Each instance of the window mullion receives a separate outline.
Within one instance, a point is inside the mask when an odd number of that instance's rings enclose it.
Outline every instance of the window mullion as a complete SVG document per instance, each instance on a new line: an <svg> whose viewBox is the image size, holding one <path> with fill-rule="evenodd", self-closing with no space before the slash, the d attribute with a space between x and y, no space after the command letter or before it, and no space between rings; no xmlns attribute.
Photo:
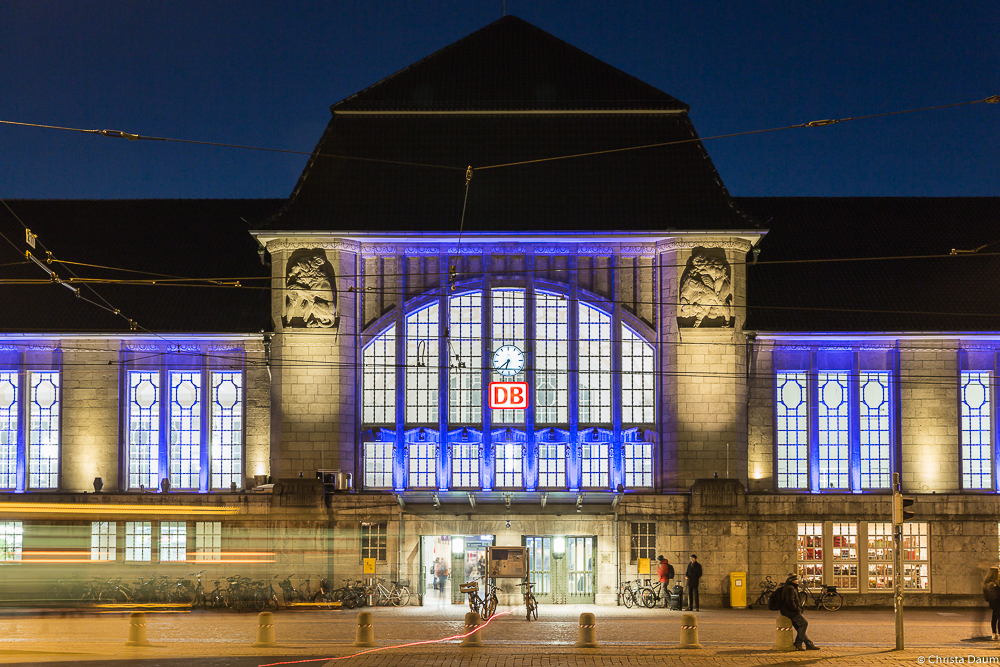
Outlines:
<svg viewBox="0 0 1000 667"><path fill-rule="evenodd" d="M570 290L567 311L567 351L568 425L570 446L567 452L567 481L571 490L575 491L580 488L582 476L581 463L582 447L578 430L579 422L579 343L578 266L578 256L574 254L569 257L569 272Z"/></svg>
<svg viewBox="0 0 1000 667"><path fill-rule="evenodd" d="M153 482L153 487L149 491L158 492L162 479L169 478L170 473L171 417L172 408L171 391L171 381L166 361L166 355L162 354L158 368L159 378L159 394L158 398L160 406L159 412L158 457L158 470Z"/></svg>

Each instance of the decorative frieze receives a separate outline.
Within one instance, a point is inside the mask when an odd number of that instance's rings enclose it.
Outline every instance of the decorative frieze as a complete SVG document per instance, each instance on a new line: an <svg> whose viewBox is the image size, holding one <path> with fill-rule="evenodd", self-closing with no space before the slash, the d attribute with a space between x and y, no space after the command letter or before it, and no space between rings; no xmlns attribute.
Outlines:
<svg viewBox="0 0 1000 667"><path fill-rule="evenodd" d="M653 244L645 244L641 245L624 245L620 246L620 254L646 255L654 255L657 250L656 246Z"/></svg>
<svg viewBox="0 0 1000 667"><path fill-rule="evenodd" d="M580 254L603 255L611 255L614 253L614 249L610 246L596 245L582 245L578 247L578 251Z"/></svg>
<svg viewBox="0 0 1000 667"><path fill-rule="evenodd" d="M461 254L468 255L483 254L484 248L480 245L462 245L448 246L446 250L447 254Z"/></svg>
<svg viewBox="0 0 1000 667"><path fill-rule="evenodd" d="M537 255L569 254L573 252L572 248L565 246L536 246L533 252Z"/></svg>
<svg viewBox="0 0 1000 667"><path fill-rule="evenodd" d="M242 346L238 344L234 343L218 343L214 344L209 344L209 350L212 351L217 352L238 351L242 351Z"/></svg>
<svg viewBox="0 0 1000 667"><path fill-rule="evenodd" d="M408 255L425 254L439 254L442 249L438 246L408 246L404 248L404 253Z"/></svg>
<svg viewBox="0 0 1000 667"><path fill-rule="evenodd" d="M129 351L144 352L155 352L160 351L160 346L157 344L137 342L125 342L125 349Z"/></svg>
<svg viewBox="0 0 1000 667"><path fill-rule="evenodd" d="M364 254L371 255L375 254L382 255L393 255L397 253L397 247L393 245L361 245L361 252Z"/></svg>
<svg viewBox="0 0 1000 667"><path fill-rule="evenodd" d="M267 243L267 251L272 252L287 250L318 249L326 250L345 251L356 253L361 251L361 244L357 242L344 240L340 240L321 242L312 241L300 242L294 242L283 240L274 240Z"/></svg>
<svg viewBox="0 0 1000 667"><path fill-rule="evenodd" d="M656 243L657 249L661 252L676 250L689 250L697 248L715 248L727 250L733 250L745 253L750 251L752 245L749 241L739 238L730 237L726 238L677 239L672 239Z"/></svg>
<svg viewBox="0 0 1000 667"><path fill-rule="evenodd" d="M509 244L505 244L501 245L494 245L491 250L492 253L499 254L528 254L532 252L532 248L529 246Z"/></svg>

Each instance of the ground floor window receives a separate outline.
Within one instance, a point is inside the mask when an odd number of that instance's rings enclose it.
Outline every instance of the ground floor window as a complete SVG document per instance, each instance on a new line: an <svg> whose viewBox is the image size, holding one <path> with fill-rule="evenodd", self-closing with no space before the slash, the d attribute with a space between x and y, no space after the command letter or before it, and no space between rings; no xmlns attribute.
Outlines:
<svg viewBox="0 0 1000 667"><path fill-rule="evenodd" d="M656 523L652 522L631 522L631 532L630 563L637 563L640 558L652 559L655 558L656 537Z"/></svg>
<svg viewBox="0 0 1000 667"><path fill-rule="evenodd" d="M115 561L117 556L116 544L117 540L117 526L116 522L99 521L91 523L91 561Z"/></svg>
<svg viewBox="0 0 1000 667"><path fill-rule="evenodd" d="M216 561L221 560L221 522L197 522L195 525L195 537L196 559L204 561Z"/></svg>
<svg viewBox="0 0 1000 667"><path fill-rule="evenodd" d="M377 561L384 562L387 558L387 523L383 522L379 523L361 523L361 559L373 558Z"/></svg>
<svg viewBox="0 0 1000 667"><path fill-rule="evenodd" d="M160 557L160 562L181 562L186 561L187 556L186 551L186 541L187 539L185 522L162 522L160 525L160 539L159 543Z"/></svg>
<svg viewBox="0 0 1000 667"><path fill-rule="evenodd" d="M858 563L858 523L832 523L832 558L833 562L832 583L840 589L855 591L859 589Z"/></svg>
<svg viewBox="0 0 1000 667"><path fill-rule="evenodd" d="M903 524L902 546L903 554L903 586L905 590L914 590L929 591L929 525L924 522L908 522Z"/></svg>
<svg viewBox="0 0 1000 667"><path fill-rule="evenodd" d="M152 541L151 522L126 522L125 560L142 562L151 561L151 551Z"/></svg>
<svg viewBox="0 0 1000 667"><path fill-rule="evenodd" d="M0 522L0 561L21 561L22 557L23 531L23 523L19 521L8 521L4 522Z"/></svg>
<svg viewBox="0 0 1000 667"><path fill-rule="evenodd" d="M823 523L799 523L797 532L798 560L797 572L802 582L810 586L817 586L823 582Z"/></svg>

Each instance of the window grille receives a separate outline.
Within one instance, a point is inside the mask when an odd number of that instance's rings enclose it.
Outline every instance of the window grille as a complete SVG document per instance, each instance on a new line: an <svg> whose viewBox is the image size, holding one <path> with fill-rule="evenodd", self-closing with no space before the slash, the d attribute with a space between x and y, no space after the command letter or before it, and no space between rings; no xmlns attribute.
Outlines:
<svg viewBox="0 0 1000 667"><path fill-rule="evenodd" d="M967 489L992 489L991 420L990 392L991 382L989 372L963 371L961 375L961 428L962 488Z"/></svg>
<svg viewBox="0 0 1000 667"><path fill-rule="evenodd" d="M868 591L893 590L893 535L892 522L869 522L867 526L868 556Z"/></svg>
<svg viewBox="0 0 1000 667"><path fill-rule="evenodd" d="M624 446L625 481L624 486L631 489L638 488L647 488L653 486L652 469L652 443L644 442L627 442Z"/></svg>
<svg viewBox="0 0 1000 667"><path fill-rule="evenodd" d="M201 420L202 403L201 396L201 372L169 372L170 384L170 479L171 487L179 489L198 489L200 484Z"/></svg>
<svg viewBox="0 0 1000 667"><path fill-rule="evenodd" d="M630 527L631 529L630 554L630 563L636 563L641 558L654 559L656 555L656 522L632 522Z"/></svg>
<svg viewBox="0 0 1000 667"><path fill-rule="evenodd" d="M438 350L439 330L438 304L434 303L406 316L406 422L414 423L437 424L439 420L438 407L438 400L440 389L438 385L439 371L439 354Z"/></svg>
<svg viewBox="0 0 1000 667"><path fill-rule="evenodd" d="M28 437L29 487L33 489L54 489L58 487L60 433L59 429L60 394L60 380L58 372L31 372L30 377L29 431Z"/></svg>
<svg viewBox="0 0 1000 667"><path fill-rule="evenodd" d="M22 561L23 534L23 523L19 521L5 521L0 523L0 561Z"/></svg>
<svg viewBox="0 0 1000 667"><path fill-rule="evenodd" d="M451 297L449 304L449 346L449 386L449 419L452 424L468 424L477 423L482 420L482 301L481 291Z"/></svg>
<svg viewBox="0 0 1000 667"><path fill-rule="evenodd" d="M386 561L387 553L387 522L379 523L361 523L361 559L373 558L381 562Z"/></svg>
<svg viewBox="0 0 1000 667"><path fill-rule="evenodd" d="M579 424L610 424L612 420L611 407L612 398L611 383L611 320L610 315L581 302L579 309Z"/></svg>
<svg viewBox="0 0 1000 667"><path fill-rule="evenodd" d="M115 561L117 554L117 539L116 522L91 522L91 561Z"/></svg>
<svg viewBox="0 0 1000 667"><path fill-rule="evenodd" d="M566 488L566 446L562 443L554 443L550 444L539 444L538 452L539 486L543 488Z"/></svg>
<svg viewBox="0 0 1000 667"><path fill-rule="evenodd" d="M656 420L655 415L655 357L653 347L644 341L629 328L622 324L622 419L624 425L654 424Z"/></svg>
<svg viewBox="0 0 1000 667"><path fill-rule="evenodd" d="M568 312L567 303L563 297L545 292L536 292L535 390L536 404L535 408L537 424L568 423Z"/></svg>
<svg viewBox="0 0 1000 667"><path fill-rule="evenodd" d="M861 489L890 489L891 465L889 419L889 372L862 372L860 376L860 407Z"/></svg>
<svg viewBox="0 0 1000 667"><path fill-rule="evenodd" d="M387 488L393 488L393 461L395 448L393 443L375 443L369 442L364 444L364 462L365 468L364 473L365 487L370 489Z"/></svg>
<svg viewBox="0 0 1000 667"><path fill-rule="evenodd" d="M211 377L212 386L211 451L212 489L229 489L234 482L239 489L244 485L242 447L243 393L241 372L212 372Z"/></svg>
<svg viewBox="0 0 1000 667"><path fill-rule="evenodd" d="M610 487L609 474L609 460L610 448L608 443L586 443L581 446L582 486L586 488L606 488Z"/></svg>
<svg viewBox="0 0 1000 667"><path fill-rule="evenodd" d="M200 561L217 561L221 560L221 522L196 522L195 527L195 547L196 551L195 558Z"/></svg>
<svg viewBox="0 0 1000 667"><path fill-rule="evenodd" d="M146 562L151 561L151 522L126 522L125 559L128 562Z"/></svg>
<svg viewBox="0 0 1000 667"><path fill-rule="evenodd" d="M409 486L419 488L436 488L437 455L437 443L410 443L408 447L409 451Z"/></svg>
<svg viewBox="0 0 1000 667"><path fill-rule="evenodd" d="M850 488L849 473L850 468L848 406L848 373L824 373L818 373L818 397L819 477L821 489L839 489Z"/></svg>
<svg viewBox="0 0 1000 667"><path fill-rule="evenodd" d="M158 485L158 464L160 431L159 422L159 373L146 371L129 371L128 376L128 460L129 488L139 488L143 486L150 489L156 489Z"/></svg>
<svg viewBox="0 0 1000 667"><path fill-rule="evenodd" d="M160 557L160 562L183 562L187 560L186 545L186 522L161 522L159 543Z"/></svg>
<svg viewBox="0 0 1000 667"><path fill-rule="evenodd" d="M798 523L797 528L797 571L802 582L813 588L820 586L824 583L823 560L823 523Z"/></svg>
<svg viewBox="0 0 1000 667"><path fill-rule="evenodd" d="M902 545L903 557L903 590L912 590L929 591L929 524L925 522L911 522L903 523Z"/></svg>
<svg viewBox="0 0 1000 667"><path fill-rule="evenodd" d="M832 526L832 568L833 574L832 583L839 588L854 591L859 589L858 558L858 523L838 523L834 522Z"/></svg>
<svg viewBox="0 0 1000 667"><path fill-rule="evenodd" d="M523 445L518 442L502 442L495 445L495 484L497 488L523 488L522 463Z"/></svg>
<svg viewBox="0 0 1000 667"><path fill-rule="evenodd" d="M808 398L805 372L777 373L777 480L779 489L803 489L808 487Z"/></svg>
<svg viewBox="0 0 1000 667"><path fill-rule="evenodd" d="M1 371L0 376L0 488L7 489L14 489L17 485L18 433L19 431L18 408L19 404L18 375L17 371Z"/></svg>
<svg viewBox="0 0 1000 667"><path fill-rule="evenodd" d="M468 444L454 443L451 448L452 452L452 486L459 488L474 488L479 487L479 443Z"/></svg>
<svg viewBox="0 0 1000 667"><path fill-rule="evenodd" d="M505 345L513 345L525 352L525 290L493 289L491 293L492 325L492 352ZM506 424L524 424L526 414L526 410L492 410L492 421L493 425ZM523 382L526 378L523 372L511 377L502 376L496 373L491 373L492 381L510 381Z"/></svg>
<svg viewBox="0 0 1000 667"><path fill-rule="evenodd" d="M365 424L393 424L396 419L396 376L395 331L391 326L367 345L363 352L363 420Z"/></svg>

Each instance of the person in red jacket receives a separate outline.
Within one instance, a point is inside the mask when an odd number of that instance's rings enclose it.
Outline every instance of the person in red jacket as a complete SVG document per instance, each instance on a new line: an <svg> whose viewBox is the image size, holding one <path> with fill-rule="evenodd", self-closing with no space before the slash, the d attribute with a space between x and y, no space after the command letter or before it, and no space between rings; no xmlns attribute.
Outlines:
<svg viewBox="0 0 1000 667"><path fill-rule="evenodd" d="M658 563L658 577L661 584L661 595L664 601L664 608L669 607L670 598L669 585L670 581L673 577L673 567L663 555L657 557Z"/></svg>

